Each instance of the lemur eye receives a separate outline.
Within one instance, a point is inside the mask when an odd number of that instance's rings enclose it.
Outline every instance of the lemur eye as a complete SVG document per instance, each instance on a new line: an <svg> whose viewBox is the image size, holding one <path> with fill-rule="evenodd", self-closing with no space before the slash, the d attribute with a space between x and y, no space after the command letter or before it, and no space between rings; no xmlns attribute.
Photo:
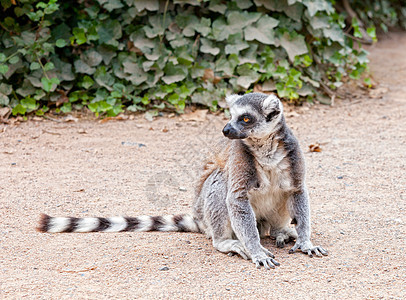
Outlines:
<svg viewBox="0 0 406 300"><path fill-rule="evenodd" d="M251 116L247 114L243 115L241 115L238 119L238 121L244 125L252 124L255 119Z"/></svg>

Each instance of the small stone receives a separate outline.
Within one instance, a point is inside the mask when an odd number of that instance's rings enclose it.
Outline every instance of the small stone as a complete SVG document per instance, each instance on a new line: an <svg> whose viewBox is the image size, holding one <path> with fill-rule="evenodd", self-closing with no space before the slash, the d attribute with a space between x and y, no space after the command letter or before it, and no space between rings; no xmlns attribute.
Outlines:
<svg viewBox="0 0 406 300"><path fill-rule="evenodd" d="M343 176L337 176L337 179L343 179Z"/></svg>
<svg viewBox="0 0 406 300"><path fill-rule="evenodd" d="M170 269L166 266L164 267L159 268L160 271L167 271Z"/></svg>

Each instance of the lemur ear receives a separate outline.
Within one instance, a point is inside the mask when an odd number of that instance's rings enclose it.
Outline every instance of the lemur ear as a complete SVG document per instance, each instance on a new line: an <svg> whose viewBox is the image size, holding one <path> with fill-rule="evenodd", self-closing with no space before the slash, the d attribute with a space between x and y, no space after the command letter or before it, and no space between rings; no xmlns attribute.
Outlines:
<svg viewBox="0 0 406 300"><path fill-rule="evenodd" d="M242 96L235 94L231 94L233 95L226 96L226 101L228 106L231 107L238 99L242 97Z"/></svg>
<svg viewBox="0 0 406 300"><path fill-rule="evenodd" d="M271 94L264 100L263 104L263 108L266 113L273 111L282 111L282 109L283 109L279 99L276 95L272 94Z"/></svg>

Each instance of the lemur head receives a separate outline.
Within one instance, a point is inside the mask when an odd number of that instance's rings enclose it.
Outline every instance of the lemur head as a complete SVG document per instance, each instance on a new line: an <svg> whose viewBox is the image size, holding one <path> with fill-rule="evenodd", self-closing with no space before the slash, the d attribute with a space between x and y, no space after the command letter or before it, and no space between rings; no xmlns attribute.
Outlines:
<svg viewBox="0 0 406 300"><path fill-rule="evenodd" d="M223 130L223 134L230 139L238 139L253 138L260 139L268 136L275 131L283 117L283 106L277 96L273 95L268 95L260 93L251 93L240 96L241 95L231 95L226 97L226 101L230 108L231 120L226 125Z"/></svg>

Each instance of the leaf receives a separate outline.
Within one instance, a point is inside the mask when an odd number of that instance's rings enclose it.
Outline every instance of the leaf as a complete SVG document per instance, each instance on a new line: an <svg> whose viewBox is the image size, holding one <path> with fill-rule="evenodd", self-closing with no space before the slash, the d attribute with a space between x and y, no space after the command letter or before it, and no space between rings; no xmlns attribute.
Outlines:
<svg viewBox="0 0 406 300"><path fill-rule="evenodd" d="M88 89L94 84L94 82L91 77L86 75L86 76L83 77L82 86L83 88Z"/></svg>
<svg viewBox="0 0 406 300"><path fill-rule="evenodd" d="M97 83L101 86L106 88L107 90L111 91L113 86L115 82L115 78L111 74L107 72L105 66L100 66L97 70L94 75L94 78ZM131 76L127 78L129 79L127 80L134 82L132 83L137 84L136 80L135 82L131 81L134 79ZM91 83L91 77L90 80L87 80L87 85Z"/></svg>
<svg viewBox="0 0 406 300"><path fill-rule="evenodd" d="M208 9L212 11L217 12L221 14L224 14L227 8L227 6L223 4L221 0L211 0Z"/></svg>
<svg viewBox="0 0 406 300"><path fill-rule="evenodd" d="M235 57L231 55L230 55L229 59L227 59L223 57L216 61L216 63L215 68L216 72L224 72L224 75L231 76L234 74L235 67L237 66L239 61L238 58L236 59L233 58ZM237 57L236 55L234 56L236 57Z"/></svg>
<svg viewBox="0 0 406 300"><path fill-rule="evenodd" d="M262 14L260 13L251 12L243 11L241 12L237 11L233 11L228 14L227 19L228 24L231 29L232 29L232 33L236 33L240 31L244 28L254 23L259 20ZM276 20L270 17L269 17L270 19L274 20ZM269 24L270 27L273 24Z"/></svg>
<svg viewBox="0 0 406 300"><path fill-rule="evenodd" d="M319 29L328 28L330 25L328 16L323 15L321 16L315 16L311 18L310 17L309 23L312 28L316 30Z"/></svg>
<svg viewBox="0 0 406 300"><path fill-rule="evenodd" d="M136 85L139 85L147 80L148 78L147 74L138 66L138 64L133 62L129 60L126 60L123 64L124 68L124 72L127 73L132 74L127 77L129 81Z"/></svg>
<svg viewBox="0 0 406 300"><path fill-rule="evenodd" d="M97 48L97 52L102 56L103 61L105 65L110 65L112 59L117 56L117 52L111 49L113 48L108 46L102 45L101 45Z"/></svg>
<svg viewBox="0 0 406 300"><path fill-rule="evenodd" d="M82 59L88 66L93 67L98 66L101 62L103 58L98 52L92 49L90 50L85 51L81 57Z"/></svg>
<svg viewBox="0 0 406 300"><path fill-rule="evenodd" d="M31 112L35 110L39 107L39 104L37 104L36 100L30 97L26 97L20 101L21 105L25 108L27 113Z"/></svg>
<svg viewBox="0 0 406 300"><path fill-rule="evenodd" d="M66 41L63 39L58 39L55 44L58 48L62 48L66 46Z"/></svg>
<svg viewBox="0 0 406 300"><path fill-rule="evenodd" d="M43 78L42 76L41 81L43 88L46 92L50 92L52 87L52 83L48 78L44 77Z"/></svg>
<svg viewBox="0 0 406 300"><path fill-rule="evenodd" d="M46 71L49 71L55 68L55 65L51 62L47 62L44 67L45 72Z"/></svg>
<svg viewBox="0 0 406 300"><path fill-rule="evenodd" d="M28 79L25 79L23 82L22 86L16 89L16 93L22 96L22 97L26 97L34 94L36 91L35 89Z"/></svg>
<svg viewBox="0 0 406 300"><path fill-rule="evenodd" d="M98 0L98 1L101 5L104 8L108 11L110 12L115 9L118 9L124 7L120 0ZM136 2L138 2L137 0Z"/></svg>
<svg viewBox="0 0 406 300"><path fill-rule="evenodd" d="M6 60L6 55L4 53L0 53L0 62L5 62Z"/></svg>
<svg viewBox="0 0 406 300"><path fill-rule="evenodd" d="M342 45L344 45L345 41L344 34L342 30L337 26L331 26L333 27L323 29L323 33L326 38L330 39L339 43Z"/></svg>
<svg viewBox="0 0 406 300"><path fill-rule="evenodd" d="M260 78L260 74L259 74L254 70L251 68L249 64L245 64L241 66L240 65L237 69L237 73L240 75L237 79L237 84L242 87L242 88L247 89L251 86L252 83L256 82Z"/></svg>
<svg viewBox="0 0 406 300"><path fill-rule="evenodd" d="M208 53L213 55L215 56L220 53L220 48L214 46L212 42L212 41L209 40L205 38L201 38L201 43L200 51L204 53Z"/></svg>
<svg viewBox="0 0 406 300"><path fill-rule="evenodd" d="M115 47L118 46L118 41L116 40L122 37L122 31L121 26L118 20L107 20L99 29L98 33L100 38L99 39L100 43L103 44L111 45Z"/></svg>
<svg viewBox="0 0 406 300"><path fill-rule="evenodd" d="M244 35L246 40L251 41L256 40L264 44L275 45L275 39L273 27L274 29L279 23L279 21L271 17L264 15L255 25L249 26L244 29Z"/></svg>
<svg viewBox="0 0 406 300"><path fill-rule="evenodd" d="M302 2L304 3L303 4L307 6L307 9L310 17L314 17L318 11L325 11L329 12L329 13L334 11L334 9L329 1L321 0L306 0Z"/></svg>
<svg viewBox="0 0 406 300"><path fill-rule="evenodd" d="M145 112L144 116L146 120L147 119L149 121L153 121L153 118L157 116L158 116L158 110L147 110L149 111Z"/></svg>
<svg viewBox="0 0 406 300"><path fill-rule="evenodd" d="M374 42L378 41L377 40L376 32L376 28L374 27L371 27L367 28L367 34L371 37Z"/></svg>
<svg viewBox="0 0 406 300"><path fill-rule="evenodd" d="M26 108L20 104L18 104L12 109L12 113L15 117L18 114L25 115L26 111Z"/></svg>
<svg viewBox="0 0 406 300"><path fill-rule="evenodd" d="M251 0L237 0L235 1L237 6L237 7L243 10L244 9L250 8L253 4Z"/></svg>
<svg viewBox="0 0 406 300"><path fill-rule="evenodd" d="M307 46L305 42L304 36L300 35L297 35L293 37L288 34L290 33L285 32L283 36L280 39L281 46L285 49L288 54L290 60L293 62L295 58L295 56L304 54L309 52L308 51Z"/></svg>
<svg viewBox="0 0 406 300"><path fill-rule="evenodd" d="M87 42L87 40L84 29L83 28L79 28L75 27L74 29L73 27L73 31L74 39L75 39L77 44L79 45L83 44Z"/></svg>
<svg viewBox="0 0 406 300"><path fill-rule="evenodd" d="M72 106L70 102L66 102L68 103L64 103L60 109L63 113L68 113L72 111Z"/></svg>
<svg viewBox="0 0 406 300"><path fill-rule="evenodd" d="M19 58L18 56L14 56L9 59L9 63L13 65L18 63L19 62Z"/></svg>
<svg viewBox="0 0 406 300"><path fill-rule="evenodd" d="M165 20L162 15L152 15L152 16L148 18L148 23L149 21L150 26L144 26L143 29L145 33L145 35L149 38L153 38L158 36L162 36L166 28L170 25L171 19L167 14ZM162 23L165 21L165 24Z"/></svg>
<svg viewBox="0 0 406 300"><path fill-rule="evenodd" d="M211 20L207 18L201 18L200 23L197 27L196 25L194 29L198 32L204 37L208 35L211 31Z"/></svg>
<svg viewBox="0 0 406 300"><path fill-rule="evenodd" d="M40 64L36 62L32 62L30 65L30 70L34 71L39 69L41 68Z"/></svg>
<svg viewBox="0 0 406 300"><path fill-rule="evenodd" d="M4 64L0 64L0 74L5 74L9 71L9 67L8 66Z"/></svg>
<svg viewBox="0 0 406 300"><path fill-rule="evenodd" d="M74 62L74 65L76 72L81 73L87 74L90 75L94 74L96 72L96 68L93 68L91 67L82 60L80 59Z"/></svg>
<svg viewBox="0 0 406 300"><path fill-rule="evenodd" d="M12 85L11 85L4 83L0 83L0 93L2 93L4 95L10 95L12 92Z"/></svg>
<svg viewBox="0 0 406 300"><path fill-rule="evenodd" d="M231 33L227 25L225 20L222 18L217 18L212 24L212 34L215 40L217 41L221 41L226 40Z"/></svg>
<svg viewBox="0 0 406 300"><path fill-rule="evenodd" d="M61 79L63 81L73 81L75 78L75 74L73 74L72 69L72 65L69 63L63 61L57 57L53 57L53 62L55 65L55 69L57 77Z"/></svg>
<svg viewBox="0 0 406 300"><path fill-rule="evenodd" d="M185 67L180 65L173 65L173 63L169 63L165 68L164 70L165 74L166 75L161 78L165 83L166 84L170 84L181 81L185 79L187 75L187 72Z"/></svg>
<svg viewBox="0 0 406 300"><path fill-rule="evenodd" d="M196 16L192 15L186 15L182 16L177 16L175 20L180 27L181 28L183 28L182 34L187 37L191 37L195 35L195 30L200 26L199 21L199 20Z"/></svg>
<svg viewBox="0 0 406 300"><path fill-rule="evenodd" d="M140 12L144 10L153 11L157 11L159 8L159 1L157 0L134 0L134 5L139 12Z"/></svg>
<svg viewBox="0 0 406 300"><path fill-rule="evenodd" d="M317 143L309 145L309 151L312 152L321 152L322 150L319 144Z"/></svg>
<svg viewBox="0 0 406 300"><path fill-rule="evenodd" d="M298 3L297 3L293 5L289 5L285 11L284 9L285 14L292 19L298 22L301 22L302 14L303 16L304 7L302 4Z"/></svg>
<svg viewBox="0 0 406 300"><path fill-rule="evenodd" d="M4 106L8 106L9 105L10 101L9 97L1 92L0 93L0 107ZM0 109L0 120L3 116L4 118L4 115L8 113L9 112L7 112L3 114L3 111L9 108L3 108L5 107L1 108Z"/></svg>

